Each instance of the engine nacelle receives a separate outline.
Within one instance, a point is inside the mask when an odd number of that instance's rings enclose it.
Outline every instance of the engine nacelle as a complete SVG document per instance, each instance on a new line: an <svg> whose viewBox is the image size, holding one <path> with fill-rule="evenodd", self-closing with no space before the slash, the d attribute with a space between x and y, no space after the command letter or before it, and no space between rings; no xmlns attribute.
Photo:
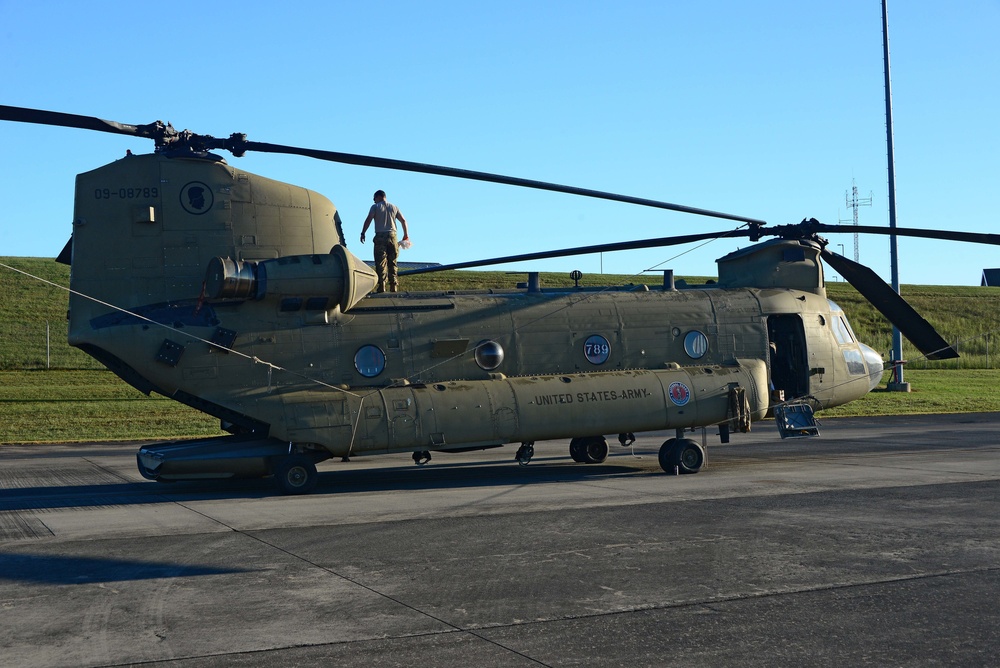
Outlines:
<svg viewBox="0 0 1000 668"><path fill-rule="evenodd" d="M308 310L327 310L337 304L341 311L347 311L368 294L377 284L377 277L374 271L340 245L335 245L329 255L297 255L255 262L216 257L210 261L205 282L206 297L211 300L229 300L302 299L312 303ZM319 301L334 299L334 305Z"/></svg>

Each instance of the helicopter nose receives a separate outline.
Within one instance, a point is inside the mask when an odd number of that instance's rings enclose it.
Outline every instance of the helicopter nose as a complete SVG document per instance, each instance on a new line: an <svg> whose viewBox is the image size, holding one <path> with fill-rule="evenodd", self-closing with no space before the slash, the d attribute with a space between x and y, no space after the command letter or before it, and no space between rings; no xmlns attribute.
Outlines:
<svg viewBox="0 0 1000 668"><path fill-rule="evenodd" d="M868 368L869 382L870 386L869 391L874 390L880 382L883 374L884 366L884 361L880 354L870 347L861 343L862 352Z"/></svg>

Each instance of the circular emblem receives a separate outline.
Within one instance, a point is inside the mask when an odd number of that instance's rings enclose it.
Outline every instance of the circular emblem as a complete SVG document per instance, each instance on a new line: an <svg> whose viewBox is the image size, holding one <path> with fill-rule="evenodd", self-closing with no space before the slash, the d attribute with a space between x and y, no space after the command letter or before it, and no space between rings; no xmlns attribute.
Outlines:
<svg viewBox="0 0 1000 668"><path fill-rule="evenodd" d="M684 406L690 401L690 390L683 382L672 382L668 388L668 394L672 402L677 406Z"/></svg>
<svg viewBox="0 0 1000 668"><path fill-rule="evenodd" d="M596 365L600 365L606 362L610 355L610 345L607 339L600 335L590 335L584 343L584 351L586 359L592 364Z"/></svg>
<svg viewBox="0 0 1000 668"><path fill-rule="evenodd" d="M180 190L180 203L183 209L192 215L201 215L210 211L214 202L214 195L211 188L204 183L195 181L187 184Z"/></svg>

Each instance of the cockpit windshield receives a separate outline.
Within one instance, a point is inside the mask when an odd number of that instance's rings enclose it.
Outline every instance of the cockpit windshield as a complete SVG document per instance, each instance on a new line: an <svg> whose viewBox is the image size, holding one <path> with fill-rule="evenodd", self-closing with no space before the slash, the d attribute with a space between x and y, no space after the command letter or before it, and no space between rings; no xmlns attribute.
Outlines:
<svg viewBox="0 0 1000 668"><path fill-rule="evenodd" d="M842 309L832 300L828 300L831 310L832 325L835 336L839 344L843 345L855 343L856 339L853 333Z"/></svg>

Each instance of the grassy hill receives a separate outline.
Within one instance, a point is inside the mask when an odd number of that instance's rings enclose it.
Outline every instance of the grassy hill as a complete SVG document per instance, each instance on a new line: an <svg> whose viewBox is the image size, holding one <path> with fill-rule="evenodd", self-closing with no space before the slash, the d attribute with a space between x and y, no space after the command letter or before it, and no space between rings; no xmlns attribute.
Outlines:
<svg viewBox="0 0 1000 668"><path fill-rule="evenodd" d="M0 266L0 370L23 369L97 369L103 367L84 354L66 344L68 292L43 281L66 287L69 283L69 267L55 262L54 259L30 258L0 258L0 263L28 273L38 278L33 278Z"/></svg>

